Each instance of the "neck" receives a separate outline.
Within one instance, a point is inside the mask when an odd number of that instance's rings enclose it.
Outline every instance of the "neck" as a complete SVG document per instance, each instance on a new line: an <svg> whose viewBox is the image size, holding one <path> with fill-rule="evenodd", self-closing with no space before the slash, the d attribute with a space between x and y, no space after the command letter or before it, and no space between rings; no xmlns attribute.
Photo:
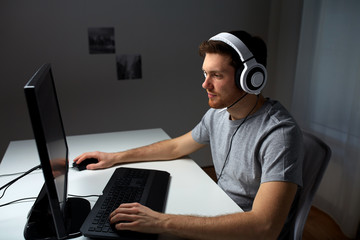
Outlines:
<svg viewBox="0 0 360 240"><path fill-rule="evenodd" d="M259 110L266 100L265 99L262 95L258 95L248 94L244 99L231 107L230 110L228 107L227 111L229 112L231 120L237 120L245 118L245 117L254 113L258 110Z"/></svg>
<svg viewBox="0 0 360 240"><path fill-rule="evenodd" d="M244 98L248 93L244 93L241 97L232 104L231 105L226 108L229 109L232 107Z"/></svg>

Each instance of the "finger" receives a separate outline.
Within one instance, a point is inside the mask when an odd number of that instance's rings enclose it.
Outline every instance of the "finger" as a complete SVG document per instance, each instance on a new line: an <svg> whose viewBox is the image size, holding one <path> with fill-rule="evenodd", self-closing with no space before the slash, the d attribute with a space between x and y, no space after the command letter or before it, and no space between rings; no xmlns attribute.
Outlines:
<svg viewBox="0 0 360 240"><path fill-rule="evenodd" d="M123 204L122 204L110 214L110 218L116 215L117 214L121 213L126 214L137 214L139 211L135 207L141 204L135 203L125 203Z"/></svg>
<svg viewBox="0 0 360 240"><path fill-rule="evenodd" d="M87 165L87 169L90 170L101 169L108 168L110 166L108 162L109 161L107 161L103 159L99 157L101 156L96 156L96 157L98 161L97 163L94 163Z"/></svg>
<svg viewBox="0 0 360 240"><path fill-rule="evenodd" d="M123 203L118 207L125 208L140 208L142 205L141 204L137 202L132 202L134 203Z"/></svg>
<svg viewBox="0 0 360 240"><path fill-rule="evenodd" d="M137 220L138 219L137 215L124 213L117 213L117 214L110 218L109 220L111 224L116 224L124 222L133 222Z"/></svg>
<svg viewBox="0 0 360 240"><path fill-rule="evenodd" d="M134 221L129 221L125 222L119 222L115 224L115 228L118 230L129 230L133 231L140 230L137 227L138 225L139 224Z"/></svg>
<svg viewBox="0 0 360 240"><path fill-rule="evenodd" d="M82 154L78 156L73 159L73 162L77 162L82 156L84 154Z"/></svg>
<svg viewBox="0 0 360 240"><path fill-rule="evenodd" d="M107 167L103 165L105 164L104 163L99 161L98 163L94 163L87 165L86 169L87 168L89 170L101 169Z"/></svg>
<svg viewBox="0 0 360 240"><path fill-rule="evenodd" d="M79 164L80 163L87 158L89 157L87 157L88 153L84 153L80 155L73 159L73 161Z"/></svg>
<svg viewBox="0 0 360 240"><path fill-rule="evenodd" d="M111 224L116 224L120 222L133 222L139 220L140 217L141 219L141 214L139 215L140 212L133 208L119 208L113 212L109 217L109 220Z"/></svg>
<svg viewBox="0 0 360 240"><path fill-rule="evenodd" d="M74 161L75 162L78 164L79 164L86 159L90 158L94 158L98 159L98 155L97 152L87 152L85 153L84 153L75 158Z"/></svg>

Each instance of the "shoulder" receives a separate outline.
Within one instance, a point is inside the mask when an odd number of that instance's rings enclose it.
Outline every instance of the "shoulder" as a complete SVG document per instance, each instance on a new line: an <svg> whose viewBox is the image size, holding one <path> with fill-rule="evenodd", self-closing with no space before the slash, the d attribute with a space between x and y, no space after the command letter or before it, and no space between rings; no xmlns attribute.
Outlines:
<svg viewBox="0 0 360 240"><path fill-rule="evenodd" d="M288 121L296 123L294 119L286 108L279 102L275 100L269 99L264 103L265 112L273 121L277 122Z"/></svg>
<svg viewBox="0 0 360 240"><path fill-rule="evenodd" d="M256 114L253 120L258 127L259 125L259 130L266 132L272 132L276 130L287 131L292 131L299 132L300 129L296 121L285 107L279 102L271 99L267 99L262 108Z"/></svg>
<svg viewBox="0 0 360 240"><path fill-rule="evenodd" d="M257 126L256 133L257 131L258 140L263 143L266 142L271 145L276 144L280 146L291 146L302 145L302 132L296 121L283 105L279 102L274 100L268 99L263 106L263 108L259 111L258 116L254 117L253 122L254 126Z"/></svg>

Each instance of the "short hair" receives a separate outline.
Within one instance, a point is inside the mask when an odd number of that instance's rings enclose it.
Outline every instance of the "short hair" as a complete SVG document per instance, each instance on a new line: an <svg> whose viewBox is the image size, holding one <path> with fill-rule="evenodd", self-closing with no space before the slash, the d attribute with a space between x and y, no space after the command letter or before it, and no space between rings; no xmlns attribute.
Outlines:
<svg viewBox="0 0 360 240"><path fill-rule="evenodd" d="M222 41L208 40L201 43L199 47L199 53L201 57L205 57L206 53L214 53L226 55L230 56L232 60L230 64L236 69L243 68L243 64L238 53L231 47ZM234 35L240 39L247 47L253 55L258 63L259 63L266 67L267 59L267 48L265 43L260 37L252 36L248 33L244 31L230 31L229 33Z"/></svg>

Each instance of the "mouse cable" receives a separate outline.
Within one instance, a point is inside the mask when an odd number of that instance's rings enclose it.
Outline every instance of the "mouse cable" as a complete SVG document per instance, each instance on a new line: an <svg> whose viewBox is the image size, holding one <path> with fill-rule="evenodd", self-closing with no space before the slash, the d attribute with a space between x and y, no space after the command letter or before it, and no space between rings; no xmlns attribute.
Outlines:
<svg viewBox="0 0 360 240"><path fill-rule="evenodd" d="M72 197L85 198L95 197L99 197L102 195L82 195L68 194L68 196Z"/></svg>
<svg viewBox="0 0 360 240"><path fill-rule="evenodd" d="M25 176L36 170L41 168L41 165L38 165L34 167L24 173L18 177L7 183L1 187L0 188L0 192L3 188L4 190L1 196L0 195L0 200L5 194L5 193L8 188L9 187L14 183Z"/></svg>

